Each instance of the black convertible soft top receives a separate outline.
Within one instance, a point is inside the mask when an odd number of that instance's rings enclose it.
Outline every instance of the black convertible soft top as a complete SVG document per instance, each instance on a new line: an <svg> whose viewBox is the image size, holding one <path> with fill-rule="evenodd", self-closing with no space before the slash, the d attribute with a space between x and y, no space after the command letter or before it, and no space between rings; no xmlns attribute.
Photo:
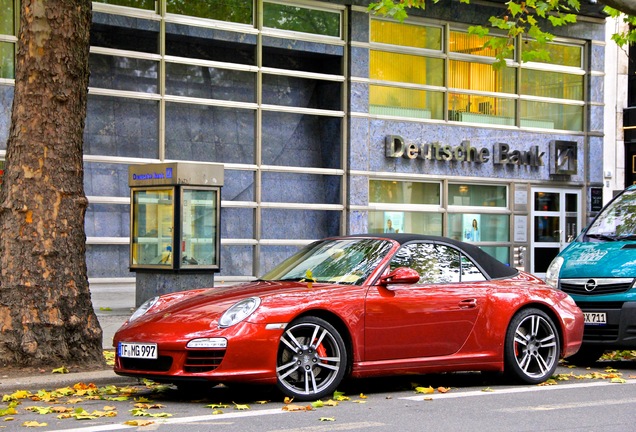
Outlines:
<svg viewBox="0 0 636 432"><path fill-rule="evenodd" d="M352 235L348 237L363 237L384 238L396 241L402 245L416 241L430 242L451 245L465 252L487 275L491 279L497 279L515 276L520 272L515 268L507 265L499 261L475 245L445 237L439 236L425 235L409 233L383 233L381 234L362 234Z"/></svg>

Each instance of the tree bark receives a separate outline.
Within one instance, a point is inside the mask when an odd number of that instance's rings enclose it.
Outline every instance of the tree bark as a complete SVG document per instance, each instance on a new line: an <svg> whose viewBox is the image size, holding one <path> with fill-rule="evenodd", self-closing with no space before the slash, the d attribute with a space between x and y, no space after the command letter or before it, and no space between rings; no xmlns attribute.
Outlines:
<svg viewBox="0 0 636 432"><path fill-rule="evenodd" d="M102 332L91 302L85 258L86 243L84 220L87 202L83 186L83 141L88 83L89 32L91 21L91 0L23 0L21 4L15 88L10 131L7 146L5 173L0 195L0 361L4 366L89 367L103 364L102 345Z"/></svg>

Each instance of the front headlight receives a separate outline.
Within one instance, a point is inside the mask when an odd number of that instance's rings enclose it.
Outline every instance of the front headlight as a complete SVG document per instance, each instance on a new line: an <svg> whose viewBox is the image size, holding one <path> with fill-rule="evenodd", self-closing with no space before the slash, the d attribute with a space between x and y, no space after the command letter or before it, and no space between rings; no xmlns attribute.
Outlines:
<svg viewBox="0 0 636 432"><path fill-rule="evenodd" d="M219 321L219 326L225 328L237 324L252 314L257 309L261 302L260 298L256 297L251 297L238 302L229 308L221 317Z"/></svg>
<svg viewBox="0 0 636 432"><path fill-rule="evenodd" d="M563 257L557 256L551 263L548 268L546 272L546 283L554 288L558 288L559 274L564 261Z"/></svg>
<svg viewBox="0 0 636 432"><path fill-rule="evenodd" d="M142 316L158 301L159 297L157 296L155 297L150 299L143 303L131 316L128 321L131 322L137 319Z"/></svg>

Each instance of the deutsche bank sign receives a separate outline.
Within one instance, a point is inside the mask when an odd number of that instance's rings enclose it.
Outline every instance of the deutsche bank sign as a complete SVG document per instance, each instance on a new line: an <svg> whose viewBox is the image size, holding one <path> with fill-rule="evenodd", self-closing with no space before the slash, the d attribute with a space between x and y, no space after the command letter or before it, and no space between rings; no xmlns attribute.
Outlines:
<svg viewBox="0 0 636 432"><path fill-rule="evenodd" d="M391 158L397 158L401 157L412 160L417 159L431 161L452 162L485 163L491 160L493 164L500 165L510 164L511 165L537 167L544 166L543 158L546 154L540 151L539 146L533 146L527 151L514 150L506 143L496 143L491 150L485 147L473 147L467 139L457 146L453 146L437 142L420 144L407 142L399 135L390 135L385 138L385 156Z"/></svg>

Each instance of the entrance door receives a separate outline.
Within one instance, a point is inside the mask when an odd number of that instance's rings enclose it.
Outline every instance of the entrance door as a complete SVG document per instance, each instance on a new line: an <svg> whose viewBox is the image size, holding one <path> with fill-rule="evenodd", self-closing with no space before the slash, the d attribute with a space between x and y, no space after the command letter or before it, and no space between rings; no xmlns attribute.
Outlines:
<svg viewBox="0 0 636 432"><path fill-rule="evenodd" d="M581 229L581 217L580 212L581 194L580 190L532 188L531 241L530 247L531 253L530 272L540 277L544 278L548 267L551 262L563 248L576 237Z"/></svg>

